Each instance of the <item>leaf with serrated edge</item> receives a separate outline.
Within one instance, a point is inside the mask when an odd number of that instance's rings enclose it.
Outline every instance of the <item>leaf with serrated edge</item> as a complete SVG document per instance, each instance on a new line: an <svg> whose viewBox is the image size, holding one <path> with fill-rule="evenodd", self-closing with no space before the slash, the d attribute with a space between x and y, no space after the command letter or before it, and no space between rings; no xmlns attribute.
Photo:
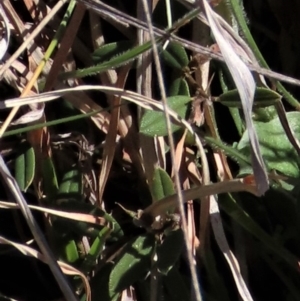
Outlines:
<svg viewBox="0 0 300 301"><path fill-rule="evenodd" d="M93 52L92 57L94 62L97 63L103 62L113 58L127 51L132 47L132 43L129 41L119 41L117 42L109 43L101 46Z"/></svg>

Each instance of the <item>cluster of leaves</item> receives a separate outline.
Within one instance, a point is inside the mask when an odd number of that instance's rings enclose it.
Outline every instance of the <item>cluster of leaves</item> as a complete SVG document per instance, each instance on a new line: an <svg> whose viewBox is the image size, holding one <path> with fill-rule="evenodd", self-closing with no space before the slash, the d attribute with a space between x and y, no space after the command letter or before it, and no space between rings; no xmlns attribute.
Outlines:
<svg viewBox="0 0 300 301"><path fill-rule="evenodd" d="M75 41L72 51L73 63L85 68L61 73L55 67L66 60L66 54L58 51L52 63L54 67L38 80L41 97L59 99L43 108L38 118L29 112L30 121L38 124L6 131L3 135L10 146L19 143L18 148L0 149L28 203L37 203L43 208L56 209L40 221L55 257L71 267L74 276L69 276L71 290L82 300L148 300L150 294L153 300L190 300L192 281L183 232L177 217L175 187L173 174L178 170L185 192L199 184L206 175L205 160L208 164L213 182L220 181L220 166L214 157L219 154L223 165L235 179L242 178L244 184L253 183L252 149L239 92L226 65L221 62L210 62L209 72L215 75L210 92L204 90L194 76L203 65L178 42L166 42L165 36L156 39L167 95L167 102L172 123L171 128L176 147L176 168L169 162L170 148L162 103L119 88L126 86L133 91L134 74L146 75L138 60L139 55L145 55L153 47L149 41L137 46L132 37L132 31L124 29L118 22L112 24L123 33L116 31L116 37L94 31L99 18L91 11L89 16L92 27L83 22L77 29L84 37L90 29L94 37L112 40L102 45L94 45L92 50L83 45L87 38L72 37ZM229 193L231 188L216 196L221 212L208 213L205 208L207 198L194 196L200 203L200 215L188 203L187 208L189 219L188 229L193 235L193 241L200 241L200 246L194 243L196 270L200 280L201 295L204 300L244 300L262 300L268 298L283 298L287 300L299 300L299 259L300 254L299 225L299 175L300 166L298 141L300 137L299 111L284 112L281 95L265 86L261 79L257 77L252 119L270 183L270 190L263 196L242 192ZM0 249L3 260L15 258L13 240L25 244L24 234L18 225L24 221L15 215L10 221L14 236L8 231L1 232L1 243L8 243L3 237L12 235L11 248ZM70 0L67 25L61 25L61 45L70 45L66 33L73 25L71 15L83 20L83 3ZM173 15L182 18L166 33L167 37L181 26L191 22L199 10L182 15L187 10L178 3L173 7ZM69 90L59 90L67 82L73 86L85 83L92 85L95 81L103 86L94 86L96 92L86 93L83 88L78 100ZM153 14L154 21L162 26L165 6L160 0ZM15 282L13 291L0 285L0 293L22 299L30 298L17 291ZM157 76L150 76L152 94L157 93ZM216 223L224 223L225 234L215 230ZM140 106L138 114L134 108L121 97ZM19 250L30 257L33 253L18 245ZM212 227L203 227L205 218L211 219ZM236 254L240 267L232 271L236 261L232 254ZM54 297L38 296L33 294L34 298L49 300ZM104 32L112 28L101 20ZM140 207L148 214L140 218ZM108 18L112 11L101 11ZM232 13L236 1L230 1ZM74 83L70 78L83 78ZM205 152L201 154L200 146L205 146ZM47 273L41 277L53 279ZM98 91L106 93L107 99L103 100L103 94ZM95 2L87 0L81 2L90 4ZM81 54L79 49L84 49L86 56ZM226 251L220 240L225 240ZM32 238L31 234L25 233L26 238ZM46 94L52 87L56 91ZM153 203L158 211L153 213Z"/></svg>

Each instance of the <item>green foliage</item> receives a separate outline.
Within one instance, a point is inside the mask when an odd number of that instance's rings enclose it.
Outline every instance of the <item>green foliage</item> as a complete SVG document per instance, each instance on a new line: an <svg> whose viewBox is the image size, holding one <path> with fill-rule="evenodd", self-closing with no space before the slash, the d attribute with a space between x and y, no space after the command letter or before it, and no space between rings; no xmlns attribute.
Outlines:
<svg viewBox="0 0 300 301"><path fill-rule="evenodd" d="M33 147L31 147L26 143L22 143L19 149L20 149L20 153L16 159L15 162L15 177L17 182L19 186L22 191L26 192L28 188L31 184L34 178L35 170L35 156L34 152Z"/></svg>
<svg viewBox="0 0 300 301"><path fill-rule="evenodd" d="M171 195L175 193L174 186L172 181L170 177L166 172L166 171L160 168L156 168L154 172L153 181L153 186L152 191L153 199L157 201L169 195Z"/></svg>
<svg viewBox="0 0 300 301"><path fill-rule="evenodd" d="M58 192L58 198L65 199L63 198L68 198L69 200L73 199L79 201L82 199L83 188L82 187L82 174L77 168L69 170L65 173L60 184Z"/></svg>
<svg viewBox="0 0 300 301"><path fill-rule="evenodd" d="M190 96L190 94L189 87L187 82L184 78L180 77L176 77L172 82L170 86L169 93L170 97L171 96L183 95Z"/></svg>
<svg viewBox="0 0 300 301"><path fill-rule="evenodd" d="M82 202L79 202L76 200L67 199L59 202L59 208L64 211L76 212L90 214L99 217L103 217L107 222L112 225L108 225L111 231L110 236L110 240L117 240L122 238L124 234L118 222L109 214L94 205ZM79 222L58 218L56 219L63 222L59 231L64 231L68 229L73 231L81 236L86 235L93 239L97 238L99 234L99 230L102 229L102 226L92 225L83 222Z"/></svg>
<svg viewBox="0 0 300 301"><path fill-rule="evenodd" d="M82 222L68 220L61 218L54 218L52 219L54 235L56 239L56 247L58 250L59 256L64 260L69 263L75 262L79 265L81 269L87 273L93 269L100 255L106 240L116 241L123 237L123 232L120 226L113 217L100 209L92 205L70 199L59 203L59 207L61 211L84 213L103 218L107 221L107 226L99 226ZM90 249L88 253L83 253L81 240L83 236L89 237L91 244Z"/></svg>
<svg viewBox="0 0 300 301"><path fill-rule="evenodd" d="M123 236L123 232L119 224L108 214L95 206L84 202L82 196L83 191L82 186L82 175L78 168L73 168L64 174L55 199L58 200L52 205L63 211L83 213L90 214L105 219L107 226L101 226L93 225L83 222L67 220L62 218L56 217L52 218L53 229L52 229L58 256L66 262L80 267L83 272L88 273L95 267L97 260L100 256L107 238L113 241L119 239ZM91 243L89 251L86 253L82 249L83 245L81 240L83 236L88 237Z"/></svg>
<svg viewBox="0 0 300 301"><path fill-rule="evenodd" d="M53 202L58 192L58 183L56 175L55 167L51 158L47 157L42 160L42 169L43 179L44 189L46 196L47 200L49 203Z"/></svg>
<svg viewBox="0 0 300 301"><path fill-rule="evenodd" d="M153 250L154 244L154 237L151 235L140 235L139 237L135 238L128 243L118 258L111 271L109 279L109 293L112 298L118 293L125 289L145 275L150 269L151 265L151 259L150 257Z"/></svg>
<svg viewBox="0 0 300 301"><path fill-rule="evenodd" d="M297 178L300 176L299 167L300 161L298 155L285 134L285 132L278 117L266 123L256 121L255 126L259 140L263 157L269 170L275 170L285 175ZM299 112L291 112L286 114L291 128L295 134L297 139L300 139L300 126L299 122L300 114ZM250 155L250 147L248 141L247 131L246 131L238 144L237 148L243 155L248 156ZM246 171L242 170L239 172L244 175Z"/></svg>
<svg viewBox="0 0 300 301"><path fill-rule="evenodd" d="M150 49L151 49L151 42L148 42L144 44L143 45L134 47L117 56L113 57L109 60L99 64L99 65L94 66L84 69L76 71L68 72L66 72L60 75L60 80L62 80L70 78L81 78L83 77L95 75L101 73L110 69L116 68L131 62L135 59L141 54ZM162 40L158 40L157 42L158 44L162 42Z"/></svg>
<svg viewBox="0 0 300 301"><path fill-rule="evenodd" d="M123 290L134 287L138 300L147 300L152 291L151 277L156 276L160 300L181 301L190 300L192 283L186 262L183 234L179 222L175 223L169 208L175 208L178 200L167 206L156 216L151 216L161 227L150 226L131 222L116 209L115 201L132 211L137 220L140 207L147 211L149 203L164 204L175 194L174 183L169 174L170 166L168 140L164 139L165 152L151 154L150 162L142 161L138 152L140 146L135 124L140 124L140 133L151 137L168 135L163 111L144 111L140 120L131 105L127 108L133 121L127 135L116 141L116 150L111 168L106 165L102 152L107 128L101 132L86 118L91 116L99 128L108 121L113 109L98 90L87 94L98 106L107 106L102 110L94 110L93 103L69 103L65 98L45 111L46 119L52 121L11 130L6 132L4 137L17 134L16 139L23 133L37 128L54 126L49 132L49 142L38 156L27 142L23 143L7 157L8 164L14 167L14 175L21 190L46 206L65 212L86 213L106 222L98 225L51 216L46 235L56 256L87 275L92 289L92 301L105 301L118 300ZM279 118L276 105L281 103L282 97L275 91L260 86L261 82L257 79L252 116L261 152L270 177L271 189L261 198L246 193L222 194L217 196L226 233L231 242L232 251L247 268L242 272L250 279L248 283L249 289L257 299L264 300L256 286L252 284L259 275L266 286L269 282L281 300L300 300L299 264L300 250L300 201L299 192L300 162L296 151L290 142ZM174 32L194 18L200 11L194 10L182 19L177 20L162 38L156 37L169 108L184 120L188 119L194 99L202 98L198 108L203 115L204 126L191 125L206 151L199 160L199 151L193 142L183 148L180 169L180 179L194 186L196 172L202 176L209 171L211 182L219 181L223 172L211 151L219 151L229 158L227 166L234 177L250 175L250 186L253 172L249 134L241 108L240 94L234 87L231 75L219 63L211 62L210 75L216 72L220 75L206 92L201 90L201 83L196 82L189 60L190 53L179 43L174 41ZM75 52L76 61L83 69L57 75L59 81L71 78L86 77L117 68L117 87L124 85L129 91L135 86L135 69L124 76L122 66L134 62L140 55L151 51L151 42L136 46L136 41L131 39L131 29L123 28L117 41L105 33L107 23L103 22L103 36L107 42L90 54L88 47L88 64ZM204 300L233 300L238 298L232 275L223 256L217 247L212 233L207 233L207 244L198 258L196 266L200 280ZM250 34L241 7L236 0L222 2L219 11L242 32L261 64L265 63ZM297 139L300 139L300 112L293 111L286 114L288 122ZM110 168L103 199L99 200L99 170ZM70 282L83 301L87 298L77 277L70 277ZM176 143L182 132L183 126L172 120L172 132ZM278 83L274 83L294 107L299 108L298 102ZM182 16L183 8L174 2L173 14ZM278 174L289 177L278 184L271 179L272 174L276 178ZM163 4L159 2L155 15L165 16ZM92 86L98 77L81 80ZM207 155L209 170L205 170L202 158ZM154 78L152 85L154 96L158 95ZM162 48L169 36L173 36L166 49ZM154 15L155 22L162 28L165 20L156 20ZM124 135L121 122L118 126L118 134ZM260 289L269 296L272 292L264 287ZM82 109L86 107L86 114L75 115ZM190 28L185 28L179 35L183 37ZM200 170L190 171L189 163ZM194 211L195 221L198 222L198 210ZM32 185L34 177L41 186ZM125 160L123 154L129 155L131 161ZM89 67L91 57L95 65ZM218 96L220 85L224 91ZM210 123L207 116L215 116ZM242 238L237 235L238 231L242 232ZM36 197L42 191L42 198ZM166 168L156 168L165 164ZM147 229L137 229L137 225ZM232 117L226 113L228 108ZM144 158L149 155L143 151ZM245 250L240 252L241 244ZM67 123L65 127L57 125Z"/></svg>
<svg viewBox="0 0 300 301"><path fill-rule="evenodd" d="M272 105L274 105L277 101L281 99L281 97L279 94L272 90L260 87L257 87L255 91L253 107L266 107ZM229 107L241 107L240 95L237 89L236 89L225 92L218 97L218 101L219 101L224 105L228 106Z"/></svg>
<svg viewBox="0 0 300 301"><path fill-rule="evenodd" d="M113 58L118 56L123 53L129 50L132 46L132 45L131 41L120 41L116 42L103 45L97 49L96 49L92 55L93 61L97 64L107 61Z"/></svg>
<svg viewBox="0 0 300 301"><path fill-rule="evenodd" d="M163 112L151 111L147 111L143 116L141 122L140 128L140 132L148 136L166 136L167 132L166 125ZM188 105L191 101L190 97L186 96L182 96L178 95L179 96L168 97L167 101L169 108L176 112L181 118L185 118L188 111ZM182 127L176 124L172 124L172 133L178 130Z"/></svg>
<svg viewBox="0 0 300 301"><path fill-rule="evenodd" d="M66 243L65 247L64 245L64 253L62 258L68 263L73 264L79 259L79 254L77 250L77 246L75 241L73 240L69 240Z"/></svg>
<svg viewBox="0 0 300 301"><path fill-rule="evenodd" d="M161 58L165 63L171 67L180 71L185 67L188 65L189 61L187 54L184 48L180 44L172 42L170 42L165 50L162 50L161 54Z"/></svg>

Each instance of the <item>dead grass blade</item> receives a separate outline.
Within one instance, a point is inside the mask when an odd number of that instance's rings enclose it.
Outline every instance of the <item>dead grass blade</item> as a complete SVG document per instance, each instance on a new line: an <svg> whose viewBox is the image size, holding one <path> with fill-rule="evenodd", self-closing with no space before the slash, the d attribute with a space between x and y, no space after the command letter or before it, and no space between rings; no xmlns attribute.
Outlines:
<svg viewBox="0 0 300 301"><path fill-rule="evenodd" d="M188 190L182 191L184 201L195 199L206 196L219 194L223 193L227 193L243 191L248 192L252 194L257 196L256 186L244 183L244 179L235 179L233 180L219 182L207 185L199 186L192 188ZM168 196L158 202L156 202L149 206L143 211L143 215L147 216L151 216L155 218L157 216L176 206L178 198L178 194L173 194L175 195Z"/></svg>
<svg viewBox="0 0 300 301"><path fill-rule="evenodd" d="M148 30L146 23L142 21L130 16L123 12L119 11L108 5L102 2L97 2L94 0L77 0L82 2L95 12L103 17L104 19L108 16L117 20L121 22L127 23L135 27L143 29ZM179 43L186 48L192 51L194 51L220 61L225 61L221 55L206 47L201 46L185 39L180 38L175 35L169 37L171 41L174 41ZM271 79L276 79L283 82L289 83L293 85L300 86L300 80L291 77L263 68L247 63L246 65L249 69L267 77ZM165 36L166 32L163 30L153 27L156 36ZM196 1L187 1L190 3L194 3Z"/></svg>
<svg viewBox="0 0 300 301"><path fill-rule="evenodd" d="M102 198L107 180L109 175L113 160L115 152L118 127L120 112L121 97L116 95L113 99L112 106L113 107L108 132L106 136L103 150L101 172L100 170L99 180L98 205L101 206ZM126 80L131 67L131 63L129 65L122 68L121 69L118 75L116 85L119 89L125 86Z"/></svg>
<svg viewBox="0 0 300 301"><path fill-rule="evenodd" d="M0 70L0 78L7 69L8 69L13 61L17 58L16 54L20 55L19 50L21 49L25 50L27 46L30 45L26 42L31 42L34 38L44 27L49 21L49 16L53 16L61 7L65 1L62 0L56 4L49 14L35 29L14 54L6 63ZM31 91L32 87L36 84L36 80L42 71L42 70L45 65L47 60L43 60L35 70L33 76L27 84L23 91L22 90L21 96L25 96ZM19 106L15 106L12 110L0 129L0 137L2 137L5 131L19 110ZM41 140L40 136L42 131L35 131L30 135L29 140L32 140L32 145L36 147ZM47 135L47 133L44 134Z"/></svg>
<svg viewBox="0 0 300 301"><path fill-rule="evenodd" d="M6 52L8 48L10 37L10 27L8 19L3 8L1 4L0 5L0 14L3 22L5 35L1 38L0 45L0 60L2 60L2 59L6 53Z"/></svg>
<svg viewBox="0 0 300 301"><path fill-rule="evenodd" d="M248 130L251 149L251 157L254 176L255 177L259 194L262 195L269 189L269 183L264 162L260 150L257 135L255 131L252 119L252 109L255 90L255 83L252 75L249 69L236 53L232 45L224 39L224 30L220 25L213 11L207 2L208 1L200 0L199 4L206 16L209 24L222 54L231 74L238 90L241 99L246 125Z"/></svg>
<svg viewBox="0 0 300 301"><path fill-rule="evenodd" d="M66 100L71 103L74 107L83 113L88 114L86 113L90 113L93 111L98 111L98 113L92 116L91 119L98 129L105 133L109 132L108 131L110 120L110 114L100 106L93 101L87 94L82 91L77 90L77 93L73 93L67 94L64 95L65 100ZM66 86L60 84L55 88L59 90L62 86L64 87ZM76 87L75 84L74 87Z"/></svg>
<svg viewBox="0 0 300 301"><path fill-rule="evenodd" d="M20 100L24 104L31 102L32 104L36 101L49 101L57 98L69 93L80 90L80 91L87 90L99 90L109 94L122 96L122 98L130 101L146 109L163 111L166 110L172 118L178 122L184 125L187 129L193 136L202 158L203 170L209 170L208 165L205 159L205 153L201 142L198 136L194 132L189 122L186 121L177 115L177 113L169 109L164 107L161 103L136 93L116 88L104 86L81 86L70 89L66 89L48 92L35 96L28 98L16 99L12 99L3 103L6 105L14 106L12 105L20 104ZM206 183L209 183L209 175L206 171L205 176L207 178Z"/></svg>
<svg viewBox="0 0 300 301"><path fill-rule="evenodd" d="M230 268L238 290L241 297L244 301L253 301L252 297L241 274L239 264L237 260L231 250L227 241L223 227L223 225L217 201L215 196L210 196L210 217L211 223L216 241L226 260Z"/></svg>
<svg viewBox="0 0 300 301"><path fill-rule="evenodd" d="M164 144L158 142L164 137L148 137L144 135L140 135L140 144L143 168L144 168L147 181L150 187L154 186L153 185L153 177L154 169L158 166L160 166L158 157L156 152L164 153L163 148L161 151L160 147ZM137 92L148 97L152 97L152 60L153 60L151 51L147 51L137 58L137 69L136 76ZM137 35L138 45L141 45L149 41L149 32L142 29L137 29ZM145 14L143 8L142 2L138 0L137 7L137 18L145 22ZM152 13L157 3L154 1L150 1L149 4ZM139 107L139 114L140 116L145 112ZM160 165L164 167L164 164Z"/></svg>
<svg viewBox="0 0 300 301"><path fill-rule="evenodd" d="M89 223L102 226L106 226L108 223L103 217L91 215L89 214L70 212L62 211L39 206L29 205L28 206L29 208L35 210L39 211L64 218L73 220L83 222ZM0 208L7 209L20 209L20 205L13 203L4 201L0 201Z"/></svg>
<svg viewBox="0 0 300 301"><path fill-rule="evenodd" d="M3 244L10 245L14 247L26 256L29 256L37 259L47 264L48 262L47 257L43 255L43 254L28 246L13 242L13 241L7 239L2 236L0 236L0 244ZM85 275L78 270L73 267L72 266L60 261L57 261L57 264L66 275L78 276L81 278L85 288L86 294L86 300L90 301L91 299L91 291L90 286L88 280ZM75 300L78 298L74 296ZM71 300L69 299L65 298L67 299L65 300Z"/></svg>
<svg viewBox="0 0 300 301"><path fill-rule="evenodd" d="M55 5L51 11L41 22L32 32L26 39L24 42L2 67L0 69L0 78L2 78L4 74L5 71L9 69L13 61L17 59L22 52L28 47L29 47L33 40L41 31L45 26L52 18L63 6L68 0L59 0L56 5ZM3 4L6 5L6 3L9 3L9 1L5 0Z"/></svg>
<svg viewBox="0 0 300 301"><path fill-rule="evenodd" d="M80 3L76 3L76 6L67 27L63 37L60 43L60 46L55 55L53 59L53 63L50 70L46 80L45 86L43 91L50 91L55 84L58 74L61 70L61 68L67 57L70 49L73 43L85 12L85 6Z"/></svg>
<svg viewBox="0 0 300 301"><path fill-rule="evenodd" d="M0 156L0 173L2 178L5 183L19 206L22 213L27 223L32 234L43 254L47 263L55 278L62 292L67 300L73 301L77 301L77 297L76 297L67 280L62 273L47 242L46 241L40 228L36 222L20 190L18 185L15 180L11 175L1 155Z"/></svg>
<svg viewBox="0 0 300 301"><path fill-rule="evenodd" d="M241 297L244 301L253 301L252 297L241 273L239 263L230 248L225 234L222 219L220 215L219 207L216 194L215 195L210 196L210 206L209 210L210 218L211 223L215 239L229 266L231 271L239 293ZM232 178L231 172L228 166L226 159L224 158L224 154L214 150L214 158L216 165L217 169L217 173L221 181L227 180Z"/></svg>

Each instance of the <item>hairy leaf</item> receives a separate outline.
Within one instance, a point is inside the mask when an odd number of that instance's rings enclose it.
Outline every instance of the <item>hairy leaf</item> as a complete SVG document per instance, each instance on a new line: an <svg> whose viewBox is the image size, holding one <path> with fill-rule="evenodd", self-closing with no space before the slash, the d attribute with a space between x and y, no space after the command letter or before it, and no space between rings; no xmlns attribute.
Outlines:
<svg viewBox="0 0 300 301"><path fill-rule="evenodd" d="M113 296L118 292L120 292L125 289L131 285L139 279L150 269L151 263L151 254L154 244L154 237L147 235L142 235L129 242L122 252L114 266L111 272L109 279L109 291L111 296Z"/></svg>
<svg viewBox="0 0 300 301"><path fill-rule="evenodd" d="M151 111L147 111L143 116L141 122L140 128L140 132L146 135L151 136L166 136L167 134L166 123L165 118L163 112ZM181 118L185 118L188 110L188 104L191 100L189 96L185 96L177 95L179 96L168 97L167 99L169 108L175 111ZM174 132L182 127L180 125L172 124L172 132Z"/></svg>
<svg viewBox="0 0 300 301"><path fill-rule="evenodd" d="M297 153L287 137L279 119L280 118L276 118L267 123L255 122L255 128L257 132L261 151L265 162L269 169L278 171L285 175L292 177L299 177L300 173L299 169L300 163L300 159ZM299 121L300 117L300 112L290 112L286 114L291 128L295 134L296 138L300 139L300 125ZM250 156L250 145L247 130L242 137L237 147L240 152L246 156ZM247 172L242 170L241 169L240 173Z"/></svg>

